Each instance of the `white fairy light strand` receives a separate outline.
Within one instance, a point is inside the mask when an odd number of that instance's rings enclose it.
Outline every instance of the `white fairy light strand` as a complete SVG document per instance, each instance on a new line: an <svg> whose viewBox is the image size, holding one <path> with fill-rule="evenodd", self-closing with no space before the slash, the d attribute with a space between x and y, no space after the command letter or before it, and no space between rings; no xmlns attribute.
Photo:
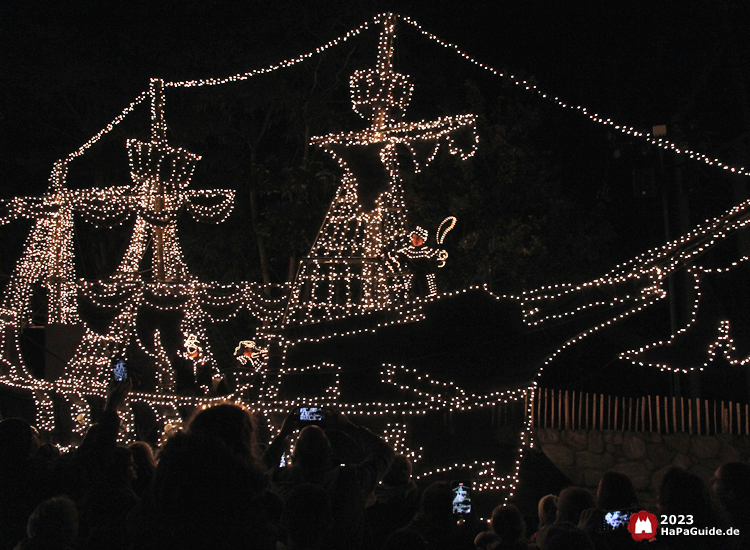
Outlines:
<svg viewBox="0 0 750 550"><path fill-rule="evenodd" d="M525 324L531 326L551 322L597 308L623 308L627 310L567 341L546 359L533 384L481 395L468 393L462 388L403 367L383 365L381 383L404 393L404 399L380 402L340 403L340 366L327 364L270 371L264 357L252 374L259 377L257 384L244 380L233 393L218 399L207 394L190 398L173 395L174 377L158 330L151 334L154 343L141 341L134 329L138 308L147 305L161 311L183 310L180 332L193 335L203 344L202 359L210 369L216 369L204 326L211 321L231 317L244 307L269 326L282 326L282 299L270 299L252 282L224 286L198 282L188 271L180 250L174 215L183 205L197 219L221 222L230 213L234 195L231 190L185 191L198 156L166 144L162 87L217 85L249 78L298 63L369 29L371 21L314 51L277 65L227 78L167 83L152 79L151 86L106 127L52 169L50 192L40 200L16 199L9 202L8 214L0 223L23 217L37 220L6 296L0 314L3 341L20 363L0 359L9 372L0 378L5 384L34 391L37 408L37 424L48 431L56 426L52 394L61 395L72 404L70 411L78 432L91 418L84 396L105 395L113 344L132 342L158 366L154 392L134 392L124 413L123 441L134 437L134 403L147 404L168 432L181 424L179 407L204 407L228 398L271 412L284 413L296 404L338 404L351 415L366 417L425 415L440 410L463 411L527 399L527 422L520 435L517 458L512 474L497 477L494 461L457 463L422 472L420 476L471 468L479 481L476 488L504 490L508 499L515 489L521 458L530 444L531 396L542 370L564 350L589 335L664 299L663 278L729 234L746 226L747 202L678 239L613 269L607 276L581 285L555 285L510 298L521 301ZM456 146L450 132L475 126L472 114L444 118L431 122L400 123L394 120L372 99L403 112L413 88L406 76L393 72L389 62L396 17L386 13L373 19L386 27L379 44L377 70L358 71L351 79L353 110L364 115L374 106L373 126L367 130L314 138L314 143L330 150L345 171L335 200L341 202L329 212L332 231L319 235L318 245L325 249L325 257L309 256L311 270L303 274L314 293L334 280L350 287L357 278L381 276L365 262L381 255L387 239L396 239L405 229L406 211L392 153L397 142L411 146L410 132L420 132L436 143L428 162L443 142L452 153L468 158L476 149L476 137L467 151ZM94 223L105 223L132 211L137 216L131 242L116 272L107 281L66 283L57 290L61 301L49 310L68 322L77 321L76 294L90 300L95 306L119 311L105 335L88 329L63 379L52 382L35 379L23 363L17 335L23 319L29 315L25 293L33 282L53 280L53 274L72 273L72 250L68 250L73 211L82 212ZM134 190L121 187L85 191L66 190L63 185L69 161L81 155L148 97L152 100L152 142L127 141ZM409 279L387 281L385 271L380 286L392 288L394 295L374 291L365 301L351 301L343 308L332 302L331 294L317 302L323 313L313 317L308 309L299 306L297 323L348 318L357 322L386 309L397 314L388 321L342 332L289 340L278 335L260 334L281 351L284 366L288 351L297 345L370 332L387 325L424 320L423 305L467 290L400 303L392 296L407 292ZM332 145L359 145L383 142L381 157L389 177L389 187L373 214L364 214L357 209L357 179L332 149ZM588 303L568 312L544 314L546 303L589 286L627 285L633 282L636 292ZM333 378L319 394L298 399L281 399L283 379L318 372ZM158 228L164 243L164 272L149 283L138 275L149 238ZM331 277L322 268L353 253L340 229L355 220L362 272L347 268ZM721 347L729 360L744 365L747 359L734 357L728 321L722 321L717 339L708 351L712 358ZM386 435L407 451L407 426L400 421L389 423ZM402 17L424 34L482 68L501 76L497 71L478 62ZM578 109L598 123L613 125L579 107L572 107L554 99L560 106ZM221 198L219 205L208 207L191 200ZM290 291L290 303L301 303L299 284ZM228 315L208 314L207 307L234 309ZM528 83L511 78L514 83L542 93ZM400 215L390 218L387 210L395 205ZM677 153L694 155L705 162L706 156L675 149ZM668 142L654 141L655 146L674 149ZM636 132L631 128L613 126L626 133ZM372 232L382 224L387 234ZM166 172L153 167L166 165ZM168 174L160 183L159 173ZM5 341L10 333L16 341Z"/></svg>
<svg viewBox="0 0 750 550"><path fill-rule="evenodd" d="M671 151L699 161L711 166L715 166L737 175L750 176L750 171L744 167L738 167L725 164L717 158L711 158L704 154L678 145L664 138L658 138L647 132L642 132L630 126L616 123L610 119L596 113L591 113L586 107L566 103L558 97L546 93L539 89L537 85L524 80L519 80L513 75L508 75L496 69L477 60L460 49L457 45L444 41L435 35L426 30L416 21L406 16L399 16L401 20L415 27L420 33L447 49L455 51L461 57L484 70L500 77L508 78L514 85L522 87L537 94L543 98L553 102L561 107L578 111L594 122L609 127L624 134L639 138L662 149Z"/></svg>

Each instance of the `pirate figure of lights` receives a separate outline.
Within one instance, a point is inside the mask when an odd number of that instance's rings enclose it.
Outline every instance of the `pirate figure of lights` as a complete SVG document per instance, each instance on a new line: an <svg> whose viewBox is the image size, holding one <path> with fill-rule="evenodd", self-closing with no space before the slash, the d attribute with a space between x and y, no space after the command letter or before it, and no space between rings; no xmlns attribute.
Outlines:
<svg viewBox="0 0 750 550"><path fill-rule="evenodd" d="M262 366L268 354L268 350L259 348L254 341L240 341L234 351L234 355L237 361L242 365L251 368L257 372Z"/></svg>
<svg viewBox="0 0 750 550"><path fill-rule="evenodd" d="M353 110L371 124L365 130L313 137L312 143L323 148L337 160L344 171L342 180L310 252L302 261L292 291L284 323L310 323L384 308L405 298L408 292L410 275L390 269L391 255L402 246L401 240L406 232L407 216L397 157L397 148L407 148L417 172L434 159L441 145L446 145L450 153L460 155L464 160L476 151L477 139L474 115L447 116L430 121L402 122L413 91L409 76L395 72L392 65L396 20L389 13L380 18L383 29L379 41L377 67L355 71L350 80Z"/></svg>
<svg viewBox="0 0 750 550"><path fill-rule="evenodd" d="M243 394L249 390L261 376L261 370L266 365L268 357L268 349L261 348L255 341L249 340L239 342L233 353L236 361L236 368L224 371L224 381L230 391L241 394Z"/></svg>
<svg viewBox="0 0 750 550"><path fill-rule="evenodd" d="M401 271L406 267L411 273L410 296L431 296L437 294L437 288L435 280L435 272L437 268L441 268L445 266L448 255L446 250L427 246L428 231L418 225L414 230L409 233L409 242L394 254L388 254L391 261L389 265L396 272ZM444 220L438 229L436 239L438 244L442 244L448 232L455 226L456 217L449 217Z"/></svg>
<svg viewBox="0 0 750 550"><path fill-rule="evenodd" d="M195 334L191 333L184 334L183 349L177 352L179 359L191 368L195 387L199 388L199 393L205 395L216 389L213 380L218 372L214 365L210 364L207 356L203 349L201 342Z"/></svg>

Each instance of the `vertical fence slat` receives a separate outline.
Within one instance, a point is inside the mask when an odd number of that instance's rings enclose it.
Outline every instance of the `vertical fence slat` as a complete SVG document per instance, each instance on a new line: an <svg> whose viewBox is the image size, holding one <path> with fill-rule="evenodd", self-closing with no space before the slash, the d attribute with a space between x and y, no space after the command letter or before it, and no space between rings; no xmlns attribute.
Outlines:
<svg viewBox="0 0 750 550"><path fill-rule="evenodd" d="M700 398L696 398L696 417L697 435L701 435L701 421L700 417L701 413L701 409Z"/></svg>
<svg viewBox="0 0 750 550"><path fill-rule="evenodd" d="M564 402L565 428L566 430L570 429L569 420L569 395L568 390L565 390L564 398Z"/></svg>
<svg viewBox="0 0 750 550"><path fill-rule="evenodd" d="M742 433L741 426L741 418L740 405L741 404L737 403L735 404L736 408L737 421L736 422L737 426L737 430L736 430L738 435Z"/></svg>
<svg viewBox="0 0 750 550"><path fill-rule="evenodd" d="M716 412L716 401L714 398L714 432L715 434L719 433L719 429L716 418L717 413Z"/></svg>
<svg viewBox="0 0 750 550"><path fill-rule="evenodd" d="M708 400L704 398L705 419L705 431L706 435L710 435L709 414L709 409Z"/></svg>
<svg viewBox="0 0 750 550"><path fill-rule="evenodd" d="M582 402L583 394L578 395L578 426L580 430L582 426L582 419L583 421L582 414Z"/></svg>
<svg viewBox="0 0 750 550"><path fill-rule="evenodd" d="M688 398L688 432L691 436L693 433L692 412L692 398Z"/></svg>
<svg viewBox="0 0 750 550"><path fill-rule="evenodd" d="M631 396L628 401L628 431L632 431L632 422L633 404L633 400Z"/></svg>
<svg viewBox="0 0 750 550"><path fill-rule="evenodd" d="M544 414L544 426L545 430L548 426L547 424L548 408L549 404L548 397L548 390L546 387L544 390L544 403L545 407Z"/></svg>
<svg viewBox="0 0 750 550"><path fill-rule="evenodd" d="M614 426L611 426L610 429L617 429L618 419L618 396L615 396L614 413Z"/></svg>
<svg viewBox="0 0 750 550"><path fill-rule="evenodd" d="M672 396L672 421L673 431L676 432L678 431L677 424L677 413L676 396Z"/></svg>
<svg viewBox="0 0 750 550"><path fill-rule="evenodd" d="M637 399L636 397L635 410L634 427L634 431L638 431L639 430L640 408L640 397L638 397Z"/></svg>
<svg viewBox="0 0 750 550"><path fill-rule="evenodd" d="M604 394L600 394L599 418L599 429L603 429L604 417Z"/></svg>
<svg viewBox="0 0 750 550"><path fill-rule="evenodd" d="M681 431L685 433L685 418L684 401L684 397L681 396L680 399L681 424Z"/></svg>
<svg viewBox="0 0 750 550"><path fill-rule="evenodd" d="M653 432L653 416L651 404L651 396L650 393L647 397L648 416L649 418L649 432Z"/></svg>
<svg viewBox="0 0 750 550"><path fill-rule="evenodd" d="M745 435L750 435L750 408L747 403L745 406Z"/></svg>
<svg viewBox="0 0 750 550"><path fill-rule="evenodd" d="M656 415L657 433L661 433L660 409L660 398L658 394L655 398L656 402Z"/></svg>

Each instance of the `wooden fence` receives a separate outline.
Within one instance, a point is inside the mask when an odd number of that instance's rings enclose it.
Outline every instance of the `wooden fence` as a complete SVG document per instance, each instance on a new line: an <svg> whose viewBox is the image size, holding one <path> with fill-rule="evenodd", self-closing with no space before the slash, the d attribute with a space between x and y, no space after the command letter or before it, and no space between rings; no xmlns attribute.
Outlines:
<svg viewBox="0 0 750 550"><path fill-rule="evenodd" d="M658 396L627 397L545 388L535 388L531 406L532 427L566 429L600 429L628 431L645 431L663 433L685 432L690 434L707 435L722 433L750 435L750 405L738 402Z"/></svg>

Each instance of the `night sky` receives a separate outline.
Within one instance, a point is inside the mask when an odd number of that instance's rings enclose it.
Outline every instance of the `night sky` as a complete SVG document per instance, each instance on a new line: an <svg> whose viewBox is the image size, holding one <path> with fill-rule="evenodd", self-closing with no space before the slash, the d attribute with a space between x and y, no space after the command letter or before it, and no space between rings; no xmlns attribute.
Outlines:
<svg viewBox="0 0 750 550"><path fill-rule="evenodd" d="M171 79L229 76L305 53L382 12L395 11L418 20L426 30L456 45L479 61L538 84L545 92L646 132L655 124L668 124L668 137L728 163L750 165L748 128L750 124L747 87L750 76L746 7L741 1L629 2L592 4L587 2L331 2L205 2L191 1L78 2L8 1L0 5L0 170L3 175L2 198L43 192L53 161L74 150L116 116L131 100L147 87L150 76ZM657 150L590 122L563 109L554 110L571 132L560 139L579 140L590 154L567 159L572 194L611 194L611 216L622 252L612 256L618 260L664 242L665 233L660 199L633 199L632 169L643 165L654 166L660 161ZM417 84L416 104L460 105L460 95L450 86L433 89L423 83L446 81L476 80L480 86L494 87L493 78L408 29L401 34L396 63L406 67ZM736 203L746 190L718 170L691 162L685 170L692 208L685 219L692 226ZM253 86L266 84L257 81L233 86L228 93L253 93ZM676 161L670 152L660 158L668 174ZM6 273L15 250L7 249L3 266ZM347 103L332 101L331 109L349 110Z"/></svg>

